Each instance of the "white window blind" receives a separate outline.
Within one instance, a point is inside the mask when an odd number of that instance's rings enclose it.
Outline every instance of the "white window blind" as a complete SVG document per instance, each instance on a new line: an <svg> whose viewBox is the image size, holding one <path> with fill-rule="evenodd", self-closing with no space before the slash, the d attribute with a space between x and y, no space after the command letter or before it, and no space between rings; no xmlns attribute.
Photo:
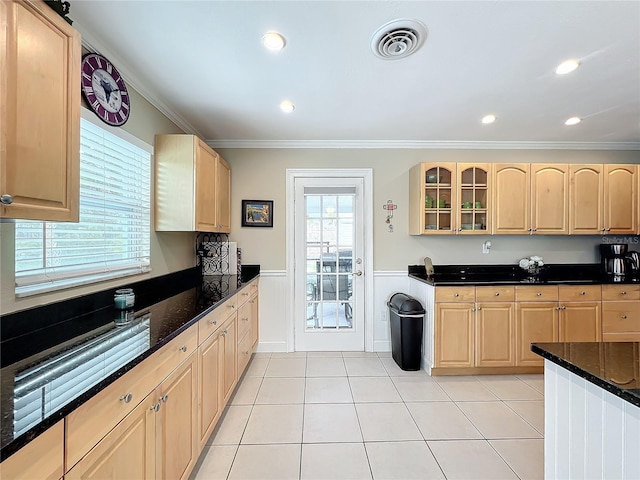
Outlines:
<svg viewBox="0 0 640 480"><path fill-rule="evenodd" d="M80 223L24 221L16 222L15 249L16 295L25 296L142 272L150 271L150 191L151 161L149 152L117 136L83 118L81 124L80 179Z"/></svg>

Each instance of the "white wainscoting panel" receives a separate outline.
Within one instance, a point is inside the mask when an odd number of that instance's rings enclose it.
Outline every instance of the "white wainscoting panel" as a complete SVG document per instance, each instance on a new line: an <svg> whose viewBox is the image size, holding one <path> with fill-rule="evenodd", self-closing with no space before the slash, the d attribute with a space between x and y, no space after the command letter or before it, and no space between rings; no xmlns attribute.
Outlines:
<svg viewBox="0 0 640 480"><path fill-rule="evenodd" d="M275 270L267 271L262 270L260 274L260 337L257 352L287 352L287 339L290 334L287 330L286 318L292 299L287 298L287 282L286 271ZM376 271L374 275L374 292L373 327L374 351L386 352L391 350L388 310L386 303L391 294L398 292L408 293L408 275L406 271Z"/></svg>
<svg viewBox="0 0 640 480"><path fill-rule="evenodd" d="M584 478L621 480L640 480L640 408L620 398L576 375L548 360L545 360L544 380L545 384L545 444L544 448L545 468L545 480Z"/></svg>
<svg viewBox="0 0 640 480"><path fill-rule="evenodd" d="M259 343L256 350L258 352L287 352L287 330L286 315L289 308L289 303L292 299L287 298L287 279L285 270L263 270L260 272L259 291L260 296L259 305Z"/></svg>

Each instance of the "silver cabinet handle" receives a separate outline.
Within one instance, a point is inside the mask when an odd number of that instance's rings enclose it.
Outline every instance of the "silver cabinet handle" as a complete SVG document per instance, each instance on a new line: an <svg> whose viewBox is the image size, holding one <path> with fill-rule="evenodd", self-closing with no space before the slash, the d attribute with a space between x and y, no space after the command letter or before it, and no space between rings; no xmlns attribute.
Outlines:
<svg viewBox="0 0 640 480"><path fill-rule="evenodd" d="M621 319L626 320L628 318L627 315L623 315L625 314L621 315Z"/></svg>
<svg viewBox="0 0 640 480"><path fill-rule="evenodd" d="M352 272L352 275L357 276L358 276L358 277L363 275L363 272L360 270L356 270L358 271Z"/></svg>
<svg viewBox="0 0 640 480"><path fill-rule="evenodd" d="M247 317L245 317L240 320L242 321L249 321L249 318Z"/></svg>
<svg viewBox="0 0 640 480"><path fill-rule="evenodd" d="M224 330L221 334L222 337L226 337L227 333L226 329L225 332Z"/></svg>
<svg viewBox="0 0 640 480"><path fill-rule="evenodd" d="M612 229L610 228L605 228L605 231L608 232Z"/></svg>
<svg viewBox="0 0 640 480"><path fill-rule="evenodd" d="M542 293L538 292L537 291L536 296L540 297L541 295L542 297Z"/></svg>
<svg viewBox="0 0 640 480"><path fill-rule="evenodd" d="M586 292L585 291L581 291L580 290L579 295L583 295L582 296L586 294Z"/></svg>
<svg viewBox="0 0 640 480"><path fill-rule="evenodd" d="M160 410L161 406L160 402L159 402L155 404L149 409L152 411L157 413Z"/></svg>
<svg viewBox="0 0 640 480"><path fill-rule="evenodd" d="M494 296L498 296L501 294L499 292L495 292L494 295Z"/></svg>
<svg viewBox="0 0 640 480"><path fill-rule="evenodd" d="M168 403L167 402L169 398L168 394L166 394L162 396L159 400L164 403Z"/></svg>
<svg viewBox="0 0 640 480"><path fill-rule="evenodd" d="M459 297L459 293L455 293L454 296L455 297Z"/></svg>
<svg viewBox="0 0 640 480"><path fill-rule="evenodd" d="M625 291L620 292L621 295L625 295L628 293Z"/></svg>
<svg viewBox="0 0 640 480"><path fill-rule="evenodd" d="M476 311L476 308L471 308L472 313L473 312Z"/></svg>
<svg viewBox="0 0 640 480"><path fill-rule="evenodd" d="M0 204L5 205L5 206L10 205L13 203L13 199L12 195L8 194L4 194L0 195Z"/></svg>
<svg viewBox="0 0 640 480"><path fill-rule="evenodd" d="M564 306L560 306L561 311L562 310L566 310L566 306L562 305Z"/></svg>
<svg viewBox="0 0 640 480"><path fill-rule="evenodd" d="M236 307L235 306L234 304L229 304L228 307L232 309Z"/></svg>
<svg viewBox="0 0 640 480"><path fill-rule="evenodd" d="M243 354L248 355L249 355L249 351L243 351Z"/></svg>
<svg viewBox="0 0 640 480"><path fill-rule="evenodd" d="M250 304L254 304L255 302L255 300L250 300L249 302Z"/></svg>
<svg viewBox="0 0 640 480"><path fill-rule="evenodd" d="M481 308L483 307L479 306L477 307L477 311L479 311L483 309Z"/></svg>
<svg viewBox="0 0 640 480"><path fill-rule="evenodd" d="M537 231L537 228L533 228L532 231L535 232Z"/></svg>
<svg viewBox="0 0 640 480"><path fill-rule="evenodd" d="M217 320L211 320L210 323L211 325L215 325L217 324Z"/></svg>
<svg viewBox="0 0 640 480"><path fill-rule="evenodd" d="M187 347L186 345L182 345L184 346L180 347L180 351L185 352L187 351Z"/></svg>
<svg viewBox="0 0 640 480"><path fill-rule="evenodd" d="M130 403L133 398L133 394L130 392L126 394L121 396L119 399L119 400L124 402L125 403Z"/></svg>
<svg viewBox="0 0 640 480"><path fill-rule="evenodd" d="M245 296L249 296L249 293L245 292L243 292L242 295Z"/></svg>

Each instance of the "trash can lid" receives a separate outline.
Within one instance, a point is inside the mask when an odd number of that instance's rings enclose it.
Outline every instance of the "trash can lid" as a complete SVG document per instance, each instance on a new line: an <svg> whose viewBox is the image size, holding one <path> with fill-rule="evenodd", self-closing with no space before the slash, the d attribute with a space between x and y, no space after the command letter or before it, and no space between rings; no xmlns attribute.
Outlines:
<svg viewBox="0 0 640 480"><path fill-rule="evenodd" d="M394 293L389 299L387 303L388 307L400 315L415 315L424 314L425 312L424 308L418 300L404 293Z"/></svg>

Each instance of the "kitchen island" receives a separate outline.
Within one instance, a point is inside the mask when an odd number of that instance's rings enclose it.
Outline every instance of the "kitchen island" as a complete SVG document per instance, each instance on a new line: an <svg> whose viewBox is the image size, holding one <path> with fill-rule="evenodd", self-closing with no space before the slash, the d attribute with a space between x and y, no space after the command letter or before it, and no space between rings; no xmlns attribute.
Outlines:
<svg viewBox="0 0 640 480"><path fill-rule="evenodd" d="M531 350L545 359L544 375L545 383L545 479L593 478L604 479L640 479L640 342L586 342L582 343L537 343L532 345Z"/></svg>

